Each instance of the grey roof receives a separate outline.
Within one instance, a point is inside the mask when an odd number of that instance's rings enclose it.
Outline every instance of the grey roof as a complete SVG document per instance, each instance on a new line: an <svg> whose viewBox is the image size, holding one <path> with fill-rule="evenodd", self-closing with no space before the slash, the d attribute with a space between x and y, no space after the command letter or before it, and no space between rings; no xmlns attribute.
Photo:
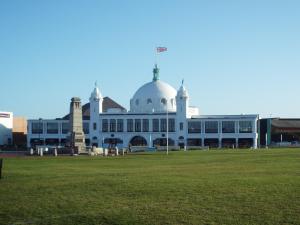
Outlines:
<svg viewBox="0 0 300 225"><path fill-rule="evenodd" d="M257 114L243 114L239 115L202 115L192 116L191 120L192 119L242 119L249 118L254 119L252 118L257 118L260 116Z"/></svg>
<svg viewBox="0 0 300 225"><path fill-rule="evenodd" d="M122 111L126 111L126 109L122 106L110 98L108 97L104 97L102 106L103 112L107 112L110 109L120 109ZM82 115L84 120L89 120L90 118L90 103L86 103L86 104L82 106ZM62 118L64 120L68 120L69 118L69 113Z"/></svg>

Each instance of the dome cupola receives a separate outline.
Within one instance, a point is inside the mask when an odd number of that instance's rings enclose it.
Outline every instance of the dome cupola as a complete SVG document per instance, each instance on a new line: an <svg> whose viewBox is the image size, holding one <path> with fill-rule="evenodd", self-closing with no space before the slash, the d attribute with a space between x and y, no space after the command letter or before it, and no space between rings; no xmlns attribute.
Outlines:
<svg viewBox="0 0 300 225"><path fill-rule="evenodd" d="M170 85L160 80L159 79L159 69L156 64L153 70L153 78L152 82L147 83L137 90L130 102L130 113L149 113L158 112L156 113L163 112L176 112L176 90Z"/></svg>

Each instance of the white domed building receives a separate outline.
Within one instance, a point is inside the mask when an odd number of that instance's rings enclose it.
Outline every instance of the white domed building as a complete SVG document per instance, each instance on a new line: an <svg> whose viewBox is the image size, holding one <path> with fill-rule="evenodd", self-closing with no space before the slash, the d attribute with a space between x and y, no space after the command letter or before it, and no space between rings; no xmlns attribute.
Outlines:
<svg viewBox="0 0 300 225"><path fill-rule="evenodd" d="M212 115L210 116L200 115L197 107L191 107L189 103L189 95L187 90L182 83L178 90L177 90L167 83L159 79L159 70L156 64L153 70L153 76L152 81L141 86L134 94L130 101L130 108L128 111L117 103L108 97L103 97L96 84L91 94L89 103L83 105L82 112L83 130L85 134L85 142L87 146L101 146L105 147L114 145L120 148L127 147L140 149L167 148L173 149L186 148L200 148L213 147L217 148L226 147L250 147L257 148L257 141L258 137L257 128L258 115ZM27 142L28 147L32 147L36 145L59 146L64 146L66 142L69 132L70 115L66 115L65 117L53 120L29 120Z"/></svg>

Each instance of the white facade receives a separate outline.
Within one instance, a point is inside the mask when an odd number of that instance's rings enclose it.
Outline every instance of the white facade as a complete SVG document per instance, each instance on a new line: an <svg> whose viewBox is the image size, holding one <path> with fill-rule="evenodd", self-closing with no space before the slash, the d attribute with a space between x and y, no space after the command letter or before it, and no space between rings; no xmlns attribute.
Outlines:
<svg viewBox="0 0 300 225"><path fill-rule="evenodd" d="M11 145L12 143L12 138L13 120L13 114L12 112L8 112L0 111L0 146L3 145Z"/></svg>
<svg viewBox="0 0 300 225"><path fill-rule="evenodd" d="M257 125L258 115L203 116L199 114L199 108L189 106L189 94L183 84L179 87L178 91L168 84L159 80L159 71L156 66L153 71L153 80L139 88L130 101L130 109L128 112L123 110L113 109L109 109L104 112L102 108L103 98L97 86L92 91L90 99L90 118L83 121L83 126L87 145L95 145L100 146L117 145L118 147L139 146L146 146L150 147L159 146L165 146L167 142L165 137L169 137L169 141L170 148L185 147L193 147L202 148L206 146L215 147L241 147L245 146L250 147L257 148L257 137L258 139ZM66 128L69 120L28 120L28 147L38 143L50 145L65 145L68 132Z"/></svg>

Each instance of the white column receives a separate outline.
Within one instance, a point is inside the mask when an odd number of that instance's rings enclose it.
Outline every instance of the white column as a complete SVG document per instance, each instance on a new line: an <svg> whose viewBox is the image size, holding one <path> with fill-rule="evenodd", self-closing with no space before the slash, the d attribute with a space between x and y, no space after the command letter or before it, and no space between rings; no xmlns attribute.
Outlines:
<svg viewBox="0 0 300 225"><path fill-rule="evenodd" d="M149 145L148 145L150 149L152 146L152 134L150 132L149 139Z"/></svg>
<svg viewBox="0 0 300 225"><path fill-rule="evenodd" d="M257 149L257 137L253 138L253 148L256 149Z"/></svg>
<svg viewBox="0 0 300 225"><path fill-rule="evenodd" d="M235 128L236 142L236 148L239 148L238 140L239 136L239 121L237 121L239 120L235 121Z"/></svg>

